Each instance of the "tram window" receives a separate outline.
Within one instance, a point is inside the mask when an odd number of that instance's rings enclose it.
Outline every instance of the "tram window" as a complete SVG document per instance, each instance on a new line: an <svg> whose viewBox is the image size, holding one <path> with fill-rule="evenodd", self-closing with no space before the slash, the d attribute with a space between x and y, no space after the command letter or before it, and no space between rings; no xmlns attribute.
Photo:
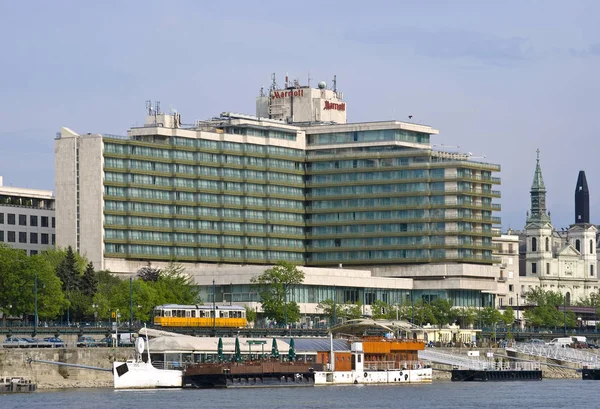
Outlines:
<svg viewBox="0 0 600 409"><path fill-rule="evenodd" d="M190 311L188 310L189 311L185 311L187 319L188 318L190 317Z"/></svg>
<svg viewBox="0 0 600 409"><path fill-rule="evenodd" d="M220 311L219 313L219 317L222 318L226 318L226 313L224 311Z"/></svg>
<svg viewBox="0 0 600 409"><path fill-rule="evenodd" d="M196 312L197 311L193 310L191 312L191 317L194 318L196 317Z"/></svg>
<svg viewBox="0 0 600 409"><path fill-rule="evenodd" d="M171 317L171 312L170 310L167 310L163 311L165 317Z"/></svg>

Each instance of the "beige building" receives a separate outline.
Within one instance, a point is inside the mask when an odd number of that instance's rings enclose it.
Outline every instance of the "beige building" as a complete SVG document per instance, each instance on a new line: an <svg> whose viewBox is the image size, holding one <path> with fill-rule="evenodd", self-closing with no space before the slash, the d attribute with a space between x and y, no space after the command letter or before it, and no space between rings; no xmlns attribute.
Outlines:
<svg viewBox="0 0 600 409"><path fill-rule="evenodd" d="M3 180L0 175L0 243L5 243L12 247L26 251L28 255L34 255L45 249L53 246L55 242L55 211L54 207L55 199L52 191L7 186L3 186Z"/></svg>

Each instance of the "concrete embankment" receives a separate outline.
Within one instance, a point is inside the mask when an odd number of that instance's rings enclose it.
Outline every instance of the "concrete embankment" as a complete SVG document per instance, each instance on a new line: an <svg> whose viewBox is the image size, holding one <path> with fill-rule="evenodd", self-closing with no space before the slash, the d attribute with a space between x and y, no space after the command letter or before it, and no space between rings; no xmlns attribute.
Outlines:
<svg viewBox="0 0 600 409"><path fill-rule="evenodd" d="M13 376L28 376L38 384L38 389L112 387L113 383L111 372L77 368L43 363L27 362L29 358L42 360L62 362L111 369L113 361L131 358L134 354L133 348L53 348L49 349L0 349L0 375Z"/></svg>

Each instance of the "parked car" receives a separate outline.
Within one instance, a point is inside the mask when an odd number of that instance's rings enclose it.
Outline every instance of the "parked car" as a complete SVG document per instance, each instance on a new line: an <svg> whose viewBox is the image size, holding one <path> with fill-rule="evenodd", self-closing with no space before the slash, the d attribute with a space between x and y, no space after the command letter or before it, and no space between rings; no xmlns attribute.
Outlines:
<svg viewBox="0 0 600 409"><path fill-rule="evenodd" d="M80 336L78 339L77 343L77 347L98 347L99 345L98 341L97 341L93 338L89 336Z"/></svg>
<svg viewBox="0 0 600 409"><path fill-rule="evenodd" d="M49 344L49 347L56 348L65 348L66 344L63 340L58 337L47 337L49 338L44 338L44 341Z"/></svg>
<svg viewBox="0 0 600 409"><path fill-rule="evenodd" d="M100 340L99 343L101 346L112 347L114 343L114 338L113 340L112 336L108 336L110 337L106 337Z"/></svg>
<svg viewBox="0 0 600 409"><path fill-rule="evenodd" d="M539 339L530 339L526 341L525 342L525 343L537 345L544 345L547 343L543 340Z"/></svg>
<svg viewBox="0 0 600 409"><path fill-rule="evenodd" d="M3 344L2 344L4 348L29 348L33 345L24 338L12 336L11 337L7 337Z"/></svg>

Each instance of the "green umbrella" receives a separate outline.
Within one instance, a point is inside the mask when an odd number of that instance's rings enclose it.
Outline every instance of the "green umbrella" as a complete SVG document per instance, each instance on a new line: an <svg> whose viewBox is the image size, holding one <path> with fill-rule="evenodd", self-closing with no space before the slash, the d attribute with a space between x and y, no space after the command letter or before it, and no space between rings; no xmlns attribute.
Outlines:
<svg viewBox="0 0 600 409"><path fill-rule="evenodd" d="M272 349L271 353L274 358L279 358L279 353L277 343L275 338L273 338Z"/></svg>
<svg viewBox="0 0 600 409"><path fill-rule="evenodd" d="M239 338L236 337L235 346L235 352L234 361L237 362L241 362L241 351L240 347Z"/></svg>
<svg viewBox="0 0 600 409"><path fill-rule="evenodd" d="M222 338L219 338L218 343L218 357L219 361L223 361L224 358L223 353L223 343Z"/></svg>
<svg viewBox="0 0 600 409"><path fill-rule="evenodd" d="M293 338L291 338L289 344L288 360L290 361L294 361L295 359L296 354L295 351L295 347Z"/></svg>

